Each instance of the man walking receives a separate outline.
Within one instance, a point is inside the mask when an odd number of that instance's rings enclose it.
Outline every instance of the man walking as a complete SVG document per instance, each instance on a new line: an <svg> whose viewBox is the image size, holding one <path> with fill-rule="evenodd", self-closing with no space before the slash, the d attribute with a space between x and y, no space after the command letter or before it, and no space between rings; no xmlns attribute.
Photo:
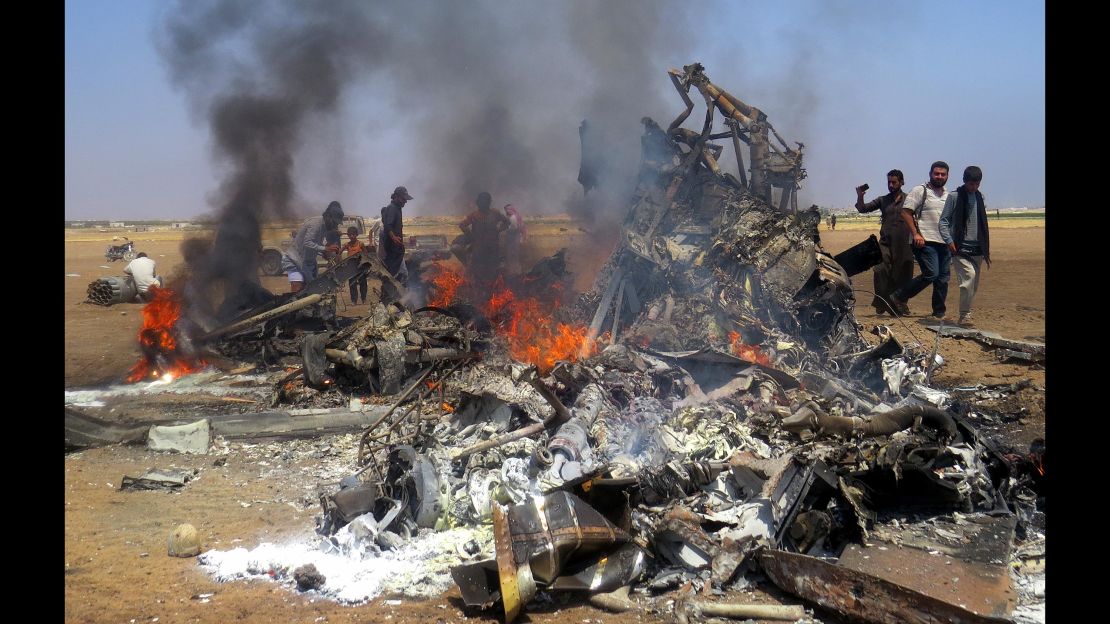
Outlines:
<svg viewBox="0 0 1110 624"><path fill-rule="evenodd" d="M950 194L946 200L939 223L940 234L953 255L952 259L960 289L959 326L973 327L971 312L973 300L977 292L982 261L986 261L988 268L991 264L989 249L989 233L984 199L979 189L982 178L982 170L976 166L969 166L963 171L963 184Z"/></svg>
<svg viewBox="0 0 1110 624"><path fill-rule="evenodd" d="M881 222L879 242L882 258L881 262L874 270L874 295L872 303L878 316L888 311L893 315L909 316L910 312L906 305L896 306L889 300L891 292L912 278L914 261L910 243L911 234L902 216L905 195L902 191L904 176L900 170L894 169L887 173L888 193L865 204L863 200L866 191L865 186L856 187L857 199L854 207L862 214L880 210Z"/></svg>
<svg viewBox="0 0 1110 624"><path fill-rule="evenodd" d="M948 163L937 161L931 165L929 182L912 188L903 203L903 219L912 236L914 255L922 272L892 292L890 298L896 309L906 305L907 301L932 284L932 316L937 319L944 318L946 311L946 299L950 274L950 252L940 233L939 224L944 205L949 193L945 187L949 172Z"/></svg>
<svg viewBox="0 0 1110 624"><path fill-rule="evenodd" d="M379 235L379 255L389 273L403 285L405 285L407 276L404 267L405 246L403 235L403 229L402 208L413 198L408 192L406 186L397 186L391 196L391 203L381 209L382 226ZM395 297L400 296L398 292Z"/></svg>

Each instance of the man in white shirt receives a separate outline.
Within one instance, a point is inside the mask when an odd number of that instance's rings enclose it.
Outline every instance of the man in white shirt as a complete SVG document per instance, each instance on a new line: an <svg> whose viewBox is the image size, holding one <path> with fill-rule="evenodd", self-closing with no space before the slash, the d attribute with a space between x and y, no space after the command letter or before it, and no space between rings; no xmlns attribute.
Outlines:
<svg viewBox="0 0 1110 624"><path fill-rule="evenodd" d="M937 319L944 318L946 311L946 300L949 282L951 253L940 232L939 222L949 193L945 187L949 172L948 163L937 161L931 165L929 182L915 187L908 193L903 203L903 218L912 235L913 252L922 273L900 286L889 296L896 307L902 306L932 283L932 316Z"/></svg>
<svg viewBox="0 0 1110 624"><path fill-rule="evenodd" d="M124 270L124 273L129 276L135 285L138 291L138 299L141 301L149 301L149 296L148 292L151 285L163 287L163 279L155 274L156 264L145 252L140 252L134 260L132 260Z"/></svg>

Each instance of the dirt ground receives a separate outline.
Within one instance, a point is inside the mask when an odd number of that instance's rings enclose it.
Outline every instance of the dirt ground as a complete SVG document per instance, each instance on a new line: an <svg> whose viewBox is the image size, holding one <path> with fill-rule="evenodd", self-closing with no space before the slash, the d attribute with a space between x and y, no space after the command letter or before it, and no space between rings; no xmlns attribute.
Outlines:
<svg viewBox="0 0 1110 624"><path fill-rule="evenodd" d="M402 597L399 606L386 603L387 595L362 606L350 607L311 597L270 582L216 583L191 558L181 559L166 556L167 537L177 524L188 521L199 530L203 549L245 547L311 534L317 506L310 499L298 507L278 501L305 498L293 478L273 478L273 474L311 475L311 461L274 456L265 467L232 453L221 466L214 457L154 453L141 446L113 446L65 455L65 618L67 622L333 622L498 622L497 612L465 613L456 589L436 599L421 601ZM82 303L88 283L101 276L122 275L123 263L105 263L103 255L112 235L67 231L65 250L65 388L102 386L119 381L139 356L135 335L141 323L140 305L128 304L106 308ZM992 231L994 266L984 273L975 311L977 325L1013 339L1045 339L1045 231L1044 226ZM990 350L972 341L944 338L939 350L948 363L936 372L935 381L942 386L1009 383L1028 378L1035 384L998 409L1013 411L1016 419L1007 436L1017 446L1044 435L1044 369L1028 365L998 363ZM518 621L562 624L654 621L653 615L608 614L575 600L528 613ZM138 476L150 468L200 468L202 477L177 493L157 491L119 492L122 475ZM868 293L857 293L857 319L868 329L877 324L889 324L902 342L932 345L935 336L914 317L900 321L874 315ZM161 233L144 238L139 232L137 248L155 258L161 273L171 274L180 261L179 242ZM537 257L584 236L571 224L554 222L534 230ZM866 238L868 231L821 231L825 247L834 254ZM798 603L772 590L770 594L757 590L728 597L733 601ZM263 278L263 285L277 292L287 287L284 277ZM915 312L925 313L928 291L909 304ZM855 277L856 287L871 290L869 273ZM954 314L959 290L954 283L949 294L949 308ZM340 314L364 314L365 306L347 306ZM583 267L605 256L595 249ZM836 620L820 613L823 622Z"/></svg>

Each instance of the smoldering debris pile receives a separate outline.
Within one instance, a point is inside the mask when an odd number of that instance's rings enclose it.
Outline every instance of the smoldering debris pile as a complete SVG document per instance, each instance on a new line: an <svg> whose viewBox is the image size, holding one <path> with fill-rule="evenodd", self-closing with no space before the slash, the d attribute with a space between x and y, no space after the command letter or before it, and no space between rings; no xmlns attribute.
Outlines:
<svg viewBox="0 0 1110 624"><path fill-rule="evenodd" d="M357 465L336 491L322 495L319 533L356 532L374 552L399 549L416 535L462 527L492 526L494 548L451 570L467 606L502 610L508 622L546 594L583 593L605 609L669 610L677 617L801 617L795 606L778 612L693 598L767 579L791 595L854 619L873 622L1006 622L1018 603L1009 572L1015 540L1034 540L1044 527L1044 444L1025 452L1000 447L976 431L974 402L958 401L927 383L940 358L925 347L901 345L884 326L868 337L852 315L853 297L847 273L819 244L817 210L797 210L795 189L804 177L801 145L789 149L763 113L711 84L698 64L670 74L688 109L665 130L646 117L639 179L619 243L588 294L549 315L575 347L551 359L556 343L520 335L522 316L482 301L460 301L444 295L445 282L431 281L428 295L451 300L412 309L398 303L381 304L353 324L283 337L296 342L302 368L275 385L275 403L308 403L353 392L387 395L392 403L361 435ZM512 295L558 292L567 275L560 256L543 261L525 280L503 286ZM731 176L717 165L720 138L750 146L751 175ZM706 101L706 118L700 134L679 127L693 108L690 86ZM727 133L711 134L715 111L726 116ZM264 328L234 340L275 340Z"/></svg>

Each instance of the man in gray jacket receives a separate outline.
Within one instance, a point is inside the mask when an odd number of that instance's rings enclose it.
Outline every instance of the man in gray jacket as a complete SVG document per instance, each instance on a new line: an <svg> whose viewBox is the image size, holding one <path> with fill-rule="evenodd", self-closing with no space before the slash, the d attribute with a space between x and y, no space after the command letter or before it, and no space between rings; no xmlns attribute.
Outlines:
<svg viewBox="0 0 1110 624"><path fill-rule="evenodd" d="M307 218L297 231L292 243L282 256L282 268L288 275L292 293L298 292L317 275L317 255L327 250L326 241L328 233L337 230L344 217L343 209L338 201L332 201L321 216Z"/></svg>
<svg viewBox="0 0 1110 624"><path fill-rule="evenodd" d="M976 166L968 166L963 173L963 184L946 198L939 224L940 233L953 256L952 262L960 288L960 312L958 325L972 328L971 307L978 288L981 264L985 260L990 267L989 236L985 202L979 189L982 178L982 170Z"/></svg>

